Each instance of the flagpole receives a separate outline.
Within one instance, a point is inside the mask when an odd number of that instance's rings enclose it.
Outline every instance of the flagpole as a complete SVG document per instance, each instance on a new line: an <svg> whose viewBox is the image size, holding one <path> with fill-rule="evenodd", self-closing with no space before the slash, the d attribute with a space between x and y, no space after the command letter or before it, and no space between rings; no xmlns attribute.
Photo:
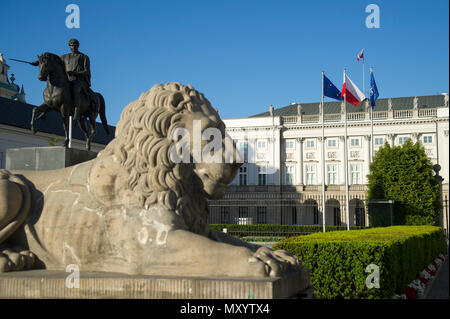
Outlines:
<svg viewBox="0 0 450 319"><path fill-rule="evenodd" d="M325 145L324 124L324 71L322 71L322 96L321 101L322 123L322 200L323 222L323 232L326 232L326 215L325 208L326 210L325 199Z"/></svg>
<svg viewBox="0 0 450 319"><path fill-rule="evenodd" d="M364 54L362 63L362 67L363 81L363 91L364 95L366 94L365 87L365 66L364 68L365 60L365 54Z"/></svg>
<svg viewBox="0 0 450 319"><path fill-rule="evenodd" d="M370 105L371 113L371 146L370 162L374 161L373 160L374 150L374 142L373 125L373 109L372 105ZM373 68L372 70L372 65L370 68L370 72L372 75Z"/></svg>
<svg viewBox="0 0 450 319"><path fill-rule="evenodd" d="M344 114L345 126L344 147L344 157L345 179L346 201L346 212L347 230L350 230L349 203L349 192L348 171L348 152L347 147L348 149L347 136L347 123L346 92L347 88L345 88L344 95ZM345 82L346 74L346 70L344 67L344 84Z"/></svg>

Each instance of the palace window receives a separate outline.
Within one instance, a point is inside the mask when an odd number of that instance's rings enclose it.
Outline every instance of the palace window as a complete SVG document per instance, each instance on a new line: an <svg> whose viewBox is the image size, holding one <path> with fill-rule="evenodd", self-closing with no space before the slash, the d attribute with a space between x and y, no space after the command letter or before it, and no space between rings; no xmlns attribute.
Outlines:
<svg viewBox="0 0 450 319"><path fill-rule="evenodd" d="M351 138L350 140L352 148L353 147L359 147L360 145L360 139L358 138Z"/></svg>
<svg viewBox="0 0 450 319"><path fill-rule="evenodd" d="M355 207L355 222L356 226L365 226L365 212L364 207Z"/></svg>
<svg viewBox="0 0 450 319"><path fill-rule="evenodd" d="M257 146L258 150L265 150L266 148L266 141L264 140L260 140L257 142Z"/></svg>
<svg viewBox="0 0 450 319"><path fill-rule="evenodd" d="M319 214L318 207L316 206L314 206L313 213L313 224L315 225L319 224Z"/></svg>
<svg viewBox="0 0 450 319"><path fill-rule="evenodd" d="M240 155L243 159L244 163L248 162L248 142L246 141L242 141L239 143L239 147L238 150L240 154Z"/></svg>
<svg viewBox="0 0 450 319"><path fill-rule="evenodd" d="M424 136L423 137L423 143L426 144L433 143L433 140L431 135L426 135Z"/></svg>
<svg viewBox="0 0 450 319"><path fill-rule="evenodd" d="M377 145L383 145L384 143L384 138L382 137L376 137L374 140L374 144Z"/></svg>
<svg viewBox="0 0 450 319"><path fill-rule="evenodd" d="M294 140L287 140L286 139L285 144L286 149L293 150L295 149L295 144Z"/></svg>
<svg viewBox="0 0 450 319"><path fill-rule="evenodd" d="M260 207L257 207L257 224L266 224L267 221L266 216L267 215L266 211L266 207L262 206L258 206Z"/></svg>
<svg viewBox="0 0 450 319"><path fill-rule="evenodd" d="M398 138L398 144L401 145L405 143L406 143L406 141L410 138L406 136L401 136L399 137Z"/></svg>
<svg viewBox="0 0 450 319"><path fill-rule="evenodd" d="M285 184L288 185L294 185L294 166L286 166L285 179Z"/></svg>
<svg viewBox="0 0 450 319"><path fill-rule="evenodd" d="M351 184L362 184L361 176L361 164L351 164L350 166L351 180Z"/></svg>
<svg viewBox="0 0 450 319"><path fill-rule="evenodd" d="M328 184L331 185L336 185L338 184L337 173L337 165L335 164L329 164L328 166L327 164L328 178Z"/></svg>
<svg viewBox="0 0 450 319"><path fill-rule="evenodd" d="M335 139L328 139L327 141L328 147L336 147L337 145L337 140Z"/></svg>
<svg viewBox="0 0 450 319"><path fill-rule="evenodd" d="M305 164L306 176L306 185L316 185L316 165L314 164L307 164L306 166Z"/></svg>
<svg viewBox="0 0 450 319"><path fill-rule="evenodd" d="M306 147L309 148L315 148L315 140L311 139L307 140L306 141Z"/></svg>
<svg viewBox="0 0 450 319"><path fill-rule="evenodd" d="M340 207L333 207L333 218L334 226L340 226L341 224L341 216Z"/></svg>

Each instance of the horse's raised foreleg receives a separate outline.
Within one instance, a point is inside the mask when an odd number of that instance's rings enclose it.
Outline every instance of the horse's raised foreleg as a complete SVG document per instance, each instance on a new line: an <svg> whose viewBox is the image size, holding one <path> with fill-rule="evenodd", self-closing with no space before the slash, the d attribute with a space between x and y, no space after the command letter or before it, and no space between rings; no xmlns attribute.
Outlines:
<svg viewBox="0 0 450 319"><path fill-rule="evenodd" d="M33 134L36 134L35 121L43 117L43 113L44 114L49 110L49 106L44 103L44 104L41 105L37 107L34 107L32 111L31 127L31 130ZM41 112L41 113L36 119L36 112Z"/></svg>

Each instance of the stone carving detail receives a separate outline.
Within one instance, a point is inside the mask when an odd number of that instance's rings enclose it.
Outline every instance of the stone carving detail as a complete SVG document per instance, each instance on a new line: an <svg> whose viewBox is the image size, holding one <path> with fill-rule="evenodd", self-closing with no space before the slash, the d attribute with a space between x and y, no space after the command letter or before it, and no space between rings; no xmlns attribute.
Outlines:
<svg viewBox="0 0 450 319"><path fill-rule="evenodd" d="M315 153L313 152L307 152L306 155L306 159L307 159L311 160L315 158Z"/></svg>
<svg viewBox="0 0 450 319"><path fill-rule="evenodd" d="M331 159L336 159L337 155L336 157L336 152L328 152L328 158Z"/></svg>
<svg viewBox="0 0 450 319"><path fill-rule="evenodd" d="M355 158L359 158L360 154L360 152L358 151L351 151L350 153L350 157Z"/></svg>
<svg viewBox="0 0 450 319"><path fill-rule="evenodd" d="M266 153L257 153L257 160L264 160L266 157Z"/></svg>
<svg viewBox="0 0 450 319"><path fill-rule="evenodd" d="M224 276L247 277L279 276L288 271L301 269L299 259L283 251L273 251L267 248L249 244L223 233L209 230L207 221L208 209L206 198L219 199L224 196L227 184L233 180L241 164L235 163L173 163L169 150L173 144L170 133L176 128L184 128L193 136L193 120L201 120L202 128L215 127L221 131L224 145L226 140L224 123L205 97L190 86L184 86L178 83L154 86L124 109L116 130L116 136L96 158L78 165L59 170L40 172L11 172L0 169L0 272L44 267L48 269L64 270L68 264L77 264L82 271L104 271L130 274L188 276ZM222 155L235 157L236 150L234 143L231 153Z"/></svg>
<svg viewBox="0 0 450 319"><path fill-rule="evenodd" d="M286 159L289 160L293 160L294 158L294 153L286 153Z"/></svg>

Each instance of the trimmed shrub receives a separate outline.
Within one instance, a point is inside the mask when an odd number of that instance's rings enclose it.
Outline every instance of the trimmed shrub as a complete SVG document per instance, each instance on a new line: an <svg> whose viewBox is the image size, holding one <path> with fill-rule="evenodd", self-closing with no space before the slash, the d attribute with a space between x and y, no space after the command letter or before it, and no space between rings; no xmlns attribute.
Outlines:
<svg viewBox="0 0 450 319"><path fill-rule="evenodd" d="M376 152L373 161L370 165L370 174L367 176L368 180L368 194L367 196L369 200L380 199L387 199L396 201L394 217L394 225L438 225L438 219L441 207L440 195L439 185L434 176L433 165L420 142L413 144L409 138L406 143L400 146L391 146L387 143Z"/></svg>
<svg viewBox="0 0 450 319"><path fill-rule="evenodd" d="M299 257L302 261L303 266L310 269L311 279L311 284L319 298L336 298L359 299L390 298L396 293L400 293L403 289L409 283L441 253L445 253L446 249L442 228L433 226L392 226L359 230L319 233L309 235L288 238L274 245L272 249L283 249ZM370 263L379 267L380 288L366 288L366 278L371 274L365 270Z"/></svg>

